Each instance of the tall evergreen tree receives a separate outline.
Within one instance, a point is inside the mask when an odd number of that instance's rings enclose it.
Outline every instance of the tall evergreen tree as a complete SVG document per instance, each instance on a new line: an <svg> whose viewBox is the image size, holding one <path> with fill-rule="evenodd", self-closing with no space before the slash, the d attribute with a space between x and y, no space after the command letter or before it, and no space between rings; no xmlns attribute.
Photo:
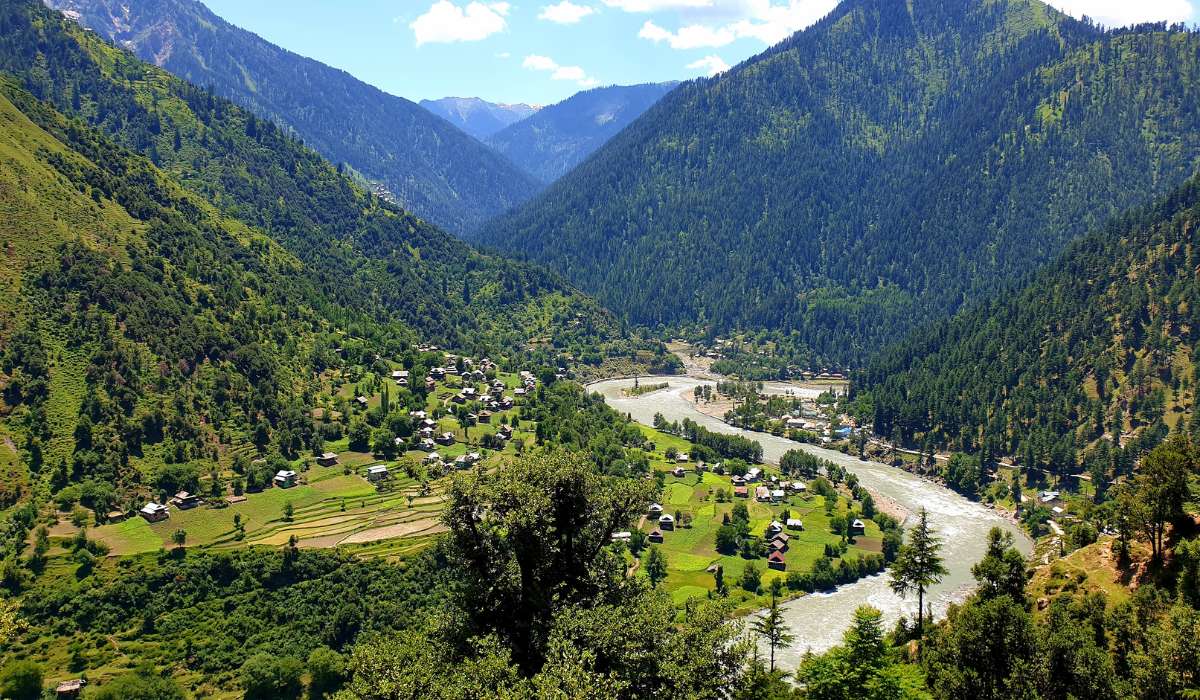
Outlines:
<svg viewBox="0 0 1200 700"><path fill-rule="evenodd" d="M902 546L891 569L890 587L898 595L905 597L915 592L918 600L917 624L918 634L923 630L924 598L929 587L937 583L947 572L939 553L942 545L929 523L928 512L924 507L919 512L917 524L910 533L908 542Z"/></svg>

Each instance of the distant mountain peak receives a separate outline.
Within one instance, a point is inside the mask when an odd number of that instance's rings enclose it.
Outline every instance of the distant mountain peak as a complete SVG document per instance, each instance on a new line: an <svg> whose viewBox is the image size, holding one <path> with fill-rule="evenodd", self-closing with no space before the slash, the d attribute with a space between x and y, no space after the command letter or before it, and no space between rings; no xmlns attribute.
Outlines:
<svg viewBox="0 0 1200 700"><path fill-rule="evenodd" d="M419 104L431 112L445 119L477 139L482 140L512 124L522 120L537 112L542 107L523 103L496 103L487 101L477 97L445 97L435 100L422 100Z"/></svg>

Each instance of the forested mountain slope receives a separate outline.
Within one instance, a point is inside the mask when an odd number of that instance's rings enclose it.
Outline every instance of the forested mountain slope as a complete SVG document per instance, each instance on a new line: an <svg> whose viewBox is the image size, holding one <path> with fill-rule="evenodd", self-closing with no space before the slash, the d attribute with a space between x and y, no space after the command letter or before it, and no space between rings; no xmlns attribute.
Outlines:
<svg viewBox="0 0 1200 700"><path fill-rule="evenodd" d="M285 127L331 161L348 165L370 181L381 184L404 208L454 233L462 234L533 195L539 187L533 179L483 145L411 101L382 92L344 72L287 51L226 22L195 0L47 0L48 4L78 19L81 23L191 83L208 88Z"/></svg>
<svg viewBox="0 0 1200 700"><path fill-rule="evenodd" d="M1195 410L1198 331L1200 327L1200 285L1195 274L1200 264L1200 179L1195 179L1154 205L1124 215L1096 233L1079 240L1024 286L915 333L876 358L861 375L858 389L874 400L875 430L909 443L1018 457L1025 466L1045 466L1061 472L1075 467L1079 450L1108 452L1108 445L1146 435L1161 438L1169 428L1181 427L1194 434L1200 426L1200 413Z"/></svg>
<svg viewBox="0 0 1200 700"><path fill-rule="evenodd" d="M216 459L217 450L245 444L252 432L289 454L313 435L311 405L316 375L349 352L399 356L420 340L498 356L523 351L532 339L553 338L557 348L578 353L616 335L615 323L596 304L544 271L485 255L359 188L332 166L264 120L114 48L31 0L0 1L0 72L7 72L0 107L0 243L6 252L0 263L0 470L11 473L9 502L28 476L60 487L69 481L100 483L126 491L142 479L141 457L153 455L155 464Z"/></svg>
<svg viewBox="0 0 1200 700"><path fill-rule="evenodd" d="M476 139L483 140L510 125L535 114L539 108L526 104L503 104L488 102L479 98L446 97L435 100L421 100L419 104L429 111L445 119Z"/></svg>
<svg viewBox="0 0 1200 700"><path fill-rule="evenodd" d="M816 25L718 77L683 84L546 193L481 231L481 241L549 264L639 324L709 325L718 333L737 327L795 329L818 363L854 363L917 323L946 314L1051 258L1069 241L1113 215L1182 183L1200 165L1200 35L1155 25L1109 34L1058 13L1036 0L848 0Z"/></svg>
<svg viewBox="0 0 1200 700"><path fill-rule="evenodd" d="M584 160L648 109L679 83L666 83L603 87L581 92L557 104L549 106L487 138L486 143L544 182L553 182Z"/></svg>

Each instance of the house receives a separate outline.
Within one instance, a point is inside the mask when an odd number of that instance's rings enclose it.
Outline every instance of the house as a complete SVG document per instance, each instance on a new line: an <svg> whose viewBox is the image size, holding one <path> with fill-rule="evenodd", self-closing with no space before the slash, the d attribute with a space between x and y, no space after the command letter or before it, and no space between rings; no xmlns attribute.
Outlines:
<svg viewBox="0 0 1200 700"><path fill-rule="evenodd" d="M514 390L514 394L517 396L524 396L526 393L526 389L522 388L518 388Z"/></svg>
<svg viewBox="0 0 1200 700"><path fill-rule="evenodd" d="M455 444L455 439L453 434L449 432L444 432L435 438L435 442L444 446L449 446Z"/></svg>
<svg viewBox="0 0 1200 700"><path fill-rule="evenodd" d="M769 488L765 486L758 486L755 490L755 497L757 501L764 502L769 501L771 493Z"/></svg>
<svg viewBox="0 0 1200 700"><path fill-rule="evenodd" d="M165 505L163 505L153 502L148 503L139 510L139 514L149 522L159 522L169 518L169 508Z"/></svg>
<svg viewBox="0 0 1200 700"><path fill-rule="evenodd" d="M291 470L280 470L275 476L273 480L275 486L282 488L290 488L296 485L297 481L297 475L295 471Z"/></svg>
<svg viewBox="0 0 1200 700"><path fill-rule="evenodd" d="M662 514L664 509L663 506L657 503L652 503L648 508L648 515L652 517L657 517Z"/></svg>
<svg viewBox="0 0 1200 700"><path fill-rule="evenodd" d="M803 482L799 481L791 482L790 489L797 493L802 493L807 491L807 485Z"/></svg>
<svg viewBox="0 0 1200 700"><path fill-rule="evenodd" d="M424 420L428 418L428 414L422 410L414 411L409 414L410 418L418 420Z"/></svg>
<svg viewBox="0 0 1200 700"><path fill-rule="evenodd" d="M505 440L511 440L513 432L512 428L508 425L502 425L496 430L496 435L500 437Z"/></svg>
<svg viewBox="0 0 1200 700"><path fill-rule="evenodd" d="M128 514L125 511L116 510L106 513L106 521L113 524L122 522L126 519Z"/></svg>
<svg viewBox="0 0 1200 700"><path fill-rule="evenodd" d="M430 452L424 459L425 464L435 464L441 462L441 458L439 453L435 452Z"/></svg>
<svg viewBox="0 0 1200 700"><path fill-rule="evenodd" d="M368 481L374 483L387 479L389 475L388 467L381 464L377 465L369 466L366 471L366 477Z"/></svg>
<svg viewBox="0 0 1200 700"><path fill-rule="evenodd" d="M1041 492L1039 495L1040 502L1044 504L1052 503L1058 500L1060 496L1060 492L1056 491L1047 490Z"/></svg>
<svg viewBox="0 0 1200 700"><path fill-rule="evenodd" d="M514 404L514 398L507 396L505 396L501 399L500 404L501 408L508 410L513 408Z"/></svg>
<svg viewBox="0 0 1200 700"><path fill-rule="evenodd" d="M786 569L786 562L782 552L777 550L770 553L768 557L768 566L769 568L782 571Z"/></svg>
<svg viewBox="0 0 1200 700"><path fill-rule="evenodd" d="M676 460L677 463L686 463L690 461L690 455L687 453L681 453L677 455Z"/></svg>
<svg viewBox="0 0 1200 700"><path fill-rule="evenodd" d="M786 528L794 530L804 530L802 520L795 518L789 518L786 522Z"/></svg>
<svg viewBox="0 0 1200 700"><path fill-rule="evenodd" d="M325 467L328 467L336 465L338 461L338 457L336 453L329 452L325 452L316 459L318 465Z"/></svg>
<svg viewBox="0 0 1200 700"><path fill-rule="evenodd" d="M479 453L472 452L458 456L454 461L454 467L461 469L465 469L479 462L482 458Z"/></svg>
<svg viewBox="0 0 1200 700"><path fill-rule="evenodd" d="M762 469L755 467L748 470L745 476L746 482L753 482L757 481L761 478L762 474Z"/></svg>
<svg viewBox="0 0 1200 700"><path fill-rule="evenodd" d="M779 542L783 545L782 549L786 549L790 542L790 536L785 532L779 532L773 537L772 542Z"/></svg>
<svg viewBox="0 0 1200 700"><path fill-rule="evenodd" d="M610 538L612 542L629 542L632 537L632 533L628 531L621 531L619 532L615 532L611 534Z"/></svg>
<svg viewBox="0 0 1200 700"><path fill-rule="evenodd" d="M428 434L423 434L423 436L419 443L420 449L423 451L433 451L436 446L436 444L431 436L433 430L430 430Z"/></svg>
<svg viewBox="0 0 1200 700"><path fill-rule="evenodd" d="M396 370L391 373L392 379L397 380L403 379L407 380L410 376L410 372L403 370Z"/></svg>
<svg viewBox="0 0 1200 700"><path fill-rule="evenodd" d="M653 543L661 544L664 540L664 536L662 532L658 529L654 529L648 536L648 540Z"/></svg>
<svg viewBox="0 0 1200 700"><path fill-rule="evenodd" d="M55 694L57 698L77 698L81 695L82 688L86 686L88 682L86 679L74 679L60 682L55 688Z"/></svg>
<svg viewBox="0 0 1200 700"><path fill-rule="evenodd" d="M202 501L199 496L190 493L186 491L179 492L171 499L170 503L181 509L189 509L200 505Z"/></svg>
<svg viewBox="0 0 1200 700"><path fill-rule="evenodd" d="M850 535L860 535L865 534L865 525L863 521L859 519L852 520L850 527Z"/></svg>
<svg viewBox="0 0 1200 700"><path fill-rule="evenodd" d="M478 422L482 423L486 423L490 424L493 414L487 410L483 410L478 414L477 418Z"/></svg>
<svg viewBox="0 0 1200 700"><path fill-rule="evenodd" d="M781 489L775 489L771 491L770 498L772 502L777 503L782 501L785 496L785 492Z"/></svg>
<svg viewBox="0 0 1200 700"><path fill-rule="evenodd" d="M734 486L734 496L741 498L748 498L748 487L744 486Z"/></svg>
<svg viewBox="0 0 1200 700"><path fill-rule="evenodd" d="M355 400L359 406L364 408L368 406L368 401L367 397L363 396L358 396Z"/></svg>
<svg viewBox="0 0 1200 700"><path fill-rule="evenodd" d="M659 517L659 524L661 529L666 530L673 530L675 525L675 520L673 516L669 514L664 514Z"/></svg>
<svg viewBox="0 0 1200 700"><path fill-rule="evenodd" d="M676 467L669 472L675 477L681 478L686 474L685 470L681 467Z"/></svg>
<svg viewBox="0 0 1200 700"><path fill-rule="evenodd" d="M731 479L731 483L735 486L741 486L745 485L746 481L742 476L734 475Z"/></svg>
<svg viewBox="0 0 1200 700"><path fill-rule="evenodd" d="M783 531L783 525L777 521L773 520L769 524L767 528L768 533L772 538Z"/></svg>
<svg viewBox="0 0 1200 700"><path fill-rule="evenodd" d="M440 380L445 378L446 373L446 369L439 367L434 367L429 370L429 376L436 380Z"/></svg>

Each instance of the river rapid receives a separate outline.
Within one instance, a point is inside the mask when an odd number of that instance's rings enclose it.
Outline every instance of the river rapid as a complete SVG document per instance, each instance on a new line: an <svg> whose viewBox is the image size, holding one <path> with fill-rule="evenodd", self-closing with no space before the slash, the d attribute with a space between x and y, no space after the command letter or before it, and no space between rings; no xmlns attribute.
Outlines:
<svg viewBox="0 0 1200 700"><path fill-rule="evenodd" d="M1012 533L1017 547L1028 556L1034 544L1018 527L983 505L971 501L935 483L887 465L859 460L838 452L767 434L742 430L699 412L686 397L697 386L713 381L680 375L642 380L646 382L669 382L668 389L628 398L622 391L633 386L634 379L609 380L588 386L589 391L601 393L612 408L650 426L656 412L673 422L687 418L715 432L744 435L762 444L765 461L776 464L789 449L801 449L842 465L855 474L866 489L889 499L912 514L924 506L943 545L942 554L949 574L926 594L926 604L932 607L935 617L944 616L949 605L966 599L975 584L970 569L984 555L988 530L998 526ZM793 671L806 651L822 652L839 643L855 609L865 603L881 610L889 628L901 615L916 615L916 599L903 600L890 591L886 572L842 587L833 592L803 596L784 604L785 614L796 640L790 647L777 653L777 662L783 669Z"/></svg>

